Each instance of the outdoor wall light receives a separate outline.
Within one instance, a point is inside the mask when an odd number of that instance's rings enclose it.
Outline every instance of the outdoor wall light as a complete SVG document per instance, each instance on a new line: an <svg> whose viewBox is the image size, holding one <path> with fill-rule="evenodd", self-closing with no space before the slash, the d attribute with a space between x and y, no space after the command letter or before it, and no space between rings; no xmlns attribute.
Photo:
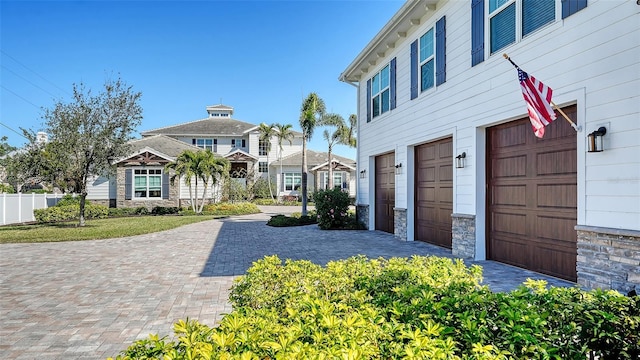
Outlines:
<svg viewBox="0 0 640 360"><path fill-rule="evenodd" d="M395 172L398 176L398 174L402 174L402 163L399 163L395 165L395 169L397 170Z"/></svg>
<svg viewBox="0 0 640 360"><path fill-rule="evenodd" d="M360 176L361 180L362 179L366 178L366 169L364 169L359 172Z"/></svg>
<svg viewBox="0 0 640 360"><path fill-rule="evenodd" d="M606 127L599 127L597 130L589 134L588 135L588 152L603 152L603 137L606 133Z"/></svg>
<svg viewBox="0 0 640 360"><path fill-rule="evenodd" d="M457 156L456 157L456 168L464 168L465 166L466 152L463 152L463 153Z"/></svg>

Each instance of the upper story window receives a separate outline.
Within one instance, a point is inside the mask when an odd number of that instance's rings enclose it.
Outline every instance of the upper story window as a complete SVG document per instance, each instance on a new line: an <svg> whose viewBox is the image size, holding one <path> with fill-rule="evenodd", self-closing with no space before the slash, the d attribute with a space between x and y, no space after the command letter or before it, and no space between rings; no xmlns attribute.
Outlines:
<svg viewBox="0 0 640 360"><path fill-rule="evenodd" d="M373 116L374 118L390 110L390 68L388 64L372 78L372 104L371 102Z"/></svg>
<svg viewBox="0 0 640 360"><path fill-rule="evenodd" d="M268 163L266 162L259 162L258 164L259 169L257 170L261 173L267 173L268 171Z"/></svg>
<svg viewBox="0 0 640 360"><path fill-rule="evenodd" d="M490 49L492 54L524 37L543 26L554 21L556 12L555 8L556 4L554 0L489 0L488 19L489 19Z"/></svg>
<svg viewBox="0 0 640 360"><path fill-rule="evenodd" d="M134 189L134 198L162 198L162 169L134 169L134 179L133 183Z"/></svg>
<svg viewBox="0 0 640 360"><path fill-rule="evenodd" d="M209 150L213 152L217 152L217 139L199 139L201 138L195 139L196 138L192 139L192 145L196 146L202 149Z"/></svg>
<svg viewBox="0 0 640 360"><path fill-rule="evenodd" d="M268 145L267 147L267 142L262 140L259 140L259 156L265 156L267 155Z"/></svg>
<svg viewBox="0 0 640 360"><path fill-rule="evenodd" d="M435 63L434 40L434 29L432 28L419 38L419 57L420 61L419 65L420 69L420 88L421 92L433 87L435 83Z"/></svg>
<svg viewBox="0 0 640 360"><path fill-rule="evenodd" d="M231 142L232 148L245 148L246 146L246 140L244 139L232 139Z"/></svg>

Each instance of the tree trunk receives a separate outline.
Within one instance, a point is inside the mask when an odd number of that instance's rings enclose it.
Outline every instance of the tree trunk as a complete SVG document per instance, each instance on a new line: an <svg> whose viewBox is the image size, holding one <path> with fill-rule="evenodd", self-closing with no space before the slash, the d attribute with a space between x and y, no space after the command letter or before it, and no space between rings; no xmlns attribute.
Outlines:
<svg viewBox="0 0 640 360"><path fill-rule="evenodd" d="M79 222L78 226L80 227L84 227L85 225L85 219L84 212L85 214L85 209L86 195L87 197L86 191L82 191L80 195L79 212Z"/></svg>
<svg viewBox="0 0 640 360"><path fill-rule="evenodd" d="M328 177L327 181L328 187L327 185L327 190L331 190L334 188L333 179L333 171L331 157L332 159L332 150L333 149L329 148L328 153Z"/></svg>
<svg viewBox="0 0 640 360"><path fill-rule="evenodd" d="M267 150L267 168L268 184L270 192L271 199L273 202L274 198L273 191L272 191L270 174L269 157L269 153Z"/></svg>
<svg viewBox="0 0 640 360"><path fill-rule="evenodd" d="M198 180L196 175L195 182L195 195L193 200L192 201L192 207L193 211L197 213L197 208L198 193L197 195L198 189Z"/></svg>
<svg viewBox="0 0 640 360"><path fill-rule="evenodd" d="M302 168L301 181L302 203L302 207L301 216L307 216L307 156L306 141L307 143L306 135L303 136L302 151L303 151L302 156Z"/></svg>
<svg viewBox="0 0 640 360"><path fill-rule="evenodd" d="M206 192L208 188L208 182L209 181L205 182L200 207L198 213L201 213L203 210L204 204L205 202Z"/></svg>
<svg viewBox="0 0 640 360"><path fill-rule="evenodd" d="M280 192L284 190L284 177L283 172L282 157L282 153L283 151L281 147L279 156L280 162L280 185L277 190L278 196L278 201L281 202L282 198L280 195Z"/></svg>

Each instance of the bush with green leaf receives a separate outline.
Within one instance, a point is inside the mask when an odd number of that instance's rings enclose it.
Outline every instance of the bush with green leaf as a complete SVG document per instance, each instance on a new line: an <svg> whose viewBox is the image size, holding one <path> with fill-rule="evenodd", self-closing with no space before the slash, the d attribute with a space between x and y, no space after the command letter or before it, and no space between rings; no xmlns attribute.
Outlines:
<svg viewBox="0 0 640 360"><path fill-rule="evenodd" d="M181 321L174 326L176 341L154 336L138 341L122 353L117 359L163 358L168 359L298 359L561 359L636 359L640 354L640 299L626 297L614 291L583 291L577 288L548 288L543 281L529 281L510 293L494 293L481 284L482 270L477 266L466 267L462 261L435 257L392 258L370 260L361 256L328 263L325 267L304 260L283 262L274 255L258 261L234 283L230 297L234 310L222 319L218 327L212 328L193 320Z"/></svg>
<svg viewBox="0 0 640 360"><path fill-rule="evenodd" d="M57 205L52 207L41 209L34 209L34 217L38 223L51 223L75 220L79 218L79 204L73 204L69 205L63 205L61 206ZM108 217L109 213L109 208L102 205L87 203L85 206L85 219L100 219Z"/></svg>
<svg viewBox="0 0 640 360"><path fill-rule="evenodd" d="M281 215L276 215L271 217L267 224L268 226L279 227L301 226L306 225L317 224L317 217L313 215L303 216L293 217L295 216L288 216L280 214Z"/></svg>
<svg viewBox="0 0 640 360"><path fill-rule="evenodd" d="M248 202L242 202L234 203L225 202L213 204L205 205L203 209L203 214L210 215L244 215L251 214L260 213L260 211L256 205L252 203Z"/></svg>
<svg viewBox="0 0 640 360"><path fill-rule="evenodd" d="M178 214L181 208L175 207L156 206L152 208L151 213L153 215L171 215Z"/></svg>
<svg viewBox="0 0 640 360"><path fill-rule="evenodd" d="M313 196L318 219L318 223L320 228L325 230L330 229L342 228L347 224L348 220L347 214L350 202L348 194L337 188L327 190L322 190L315 192Z"/></svg>

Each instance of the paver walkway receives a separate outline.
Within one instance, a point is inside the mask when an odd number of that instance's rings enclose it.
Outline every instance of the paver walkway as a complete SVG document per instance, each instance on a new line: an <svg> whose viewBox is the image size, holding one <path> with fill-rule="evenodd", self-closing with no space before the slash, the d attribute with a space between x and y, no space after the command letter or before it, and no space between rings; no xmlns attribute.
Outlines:
<svg viewBox="0 0 640 360"><path fill-rule="evenodd" d="M0 352L6 359L101 359L116 355L137 339L145 338L151 333L172 334L172 324L180 319L193 318L211 326L232 309L227 301L230 287L235 277L245 272L252 262L267 255L276 254L282 258L307 259L320 264L361 254L371 257L386 257L436 254L450 257L449 251L420 242L402 242L385 233L365 231L321 231L315 226L288 228L273 228L265 225L269 212L279 212L284 209L263 208L267 213L198 223L159 233L116 239L74 242L0 245ZM479 262L484 268L485 281L496 291L513 289L528 277L547 279L553 285L571 286L573 284L493 262Z"/></svg>

